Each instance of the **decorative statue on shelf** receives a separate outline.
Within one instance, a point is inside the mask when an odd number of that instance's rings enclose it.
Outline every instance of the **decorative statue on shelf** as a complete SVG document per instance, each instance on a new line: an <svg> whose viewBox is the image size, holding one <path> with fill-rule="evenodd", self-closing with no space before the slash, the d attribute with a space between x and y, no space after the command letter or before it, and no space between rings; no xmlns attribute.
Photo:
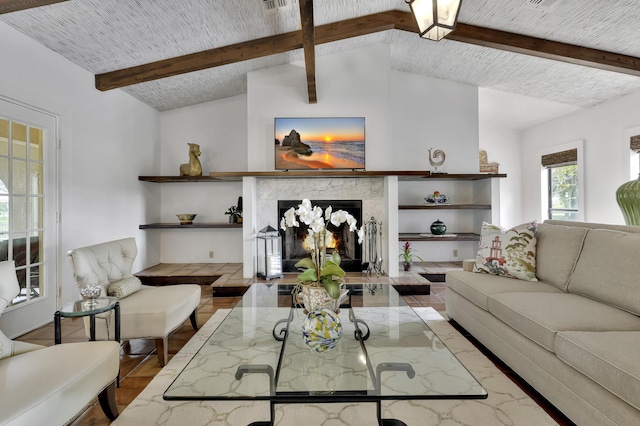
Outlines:
<svg viewBox="0 0 640 426"><path fill-rule="evenodd" d="M444 151L440 150L435 150L432 154L432 148L428 148L429 156L429 161L432 167L434 168L433 173L446 173L444 172L438 171L438 167L442 165L445 161L446 156L445 155ZM436 158L440 159L436 161Z"/></svg>
<svg viewBox="0 0 640 426"><path fill-rule="evenodd" d="M185 164L180 164L180 176L202 176L202 167L200 161L198 157L201 155L200 146L197 144L188 143L189 149L189 162Z"/></svg>
<svg viewBox="0 0 640 426"><path fill-rule="evenodd" d="M482 173L499 173L499 163L493 162L489 163L487 154L485 150L479 150L479 171Z"/></svg>

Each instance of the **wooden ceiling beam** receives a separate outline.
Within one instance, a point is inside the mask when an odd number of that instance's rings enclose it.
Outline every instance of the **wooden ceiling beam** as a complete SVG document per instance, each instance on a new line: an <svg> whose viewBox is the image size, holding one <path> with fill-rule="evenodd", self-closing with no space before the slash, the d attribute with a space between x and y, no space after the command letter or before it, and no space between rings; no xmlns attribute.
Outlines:
<svg viewBox="0 0 640 426"><path fill-rule="evenodd" d="M108 90L190 72L303 48L303 31L296 31L258 39L129 68L96 75L96 88L100 90ZM458 23L456 29L448 35L446 39L487 47L611 71L640 76L640 58L526 36L462 23ZM322 25L315 28L315 45L321 44L388 30L399 30L418 33L417 25L411 13L394 10Z"/></svg>
<svg viewBox="0 0 640 426"><path fill-rule="evenodd" d="M299 4L301 20L302 36L302 40L305 62L305 66L307 82L308 97L308 101L311 105L317 103L316 79L315 74L315 32L313 12L313 0L299 0Z"/></svg>
<svg viewBox="0 0 640 426"><path fill-rule="evenodd" d="M446 39L517 53L605 70L628 74L640 77L640 58L636 57L589 48L533 37L460 23L459 23L454 31L448 35Z"/></svg>
<svg viewBox="0 0 640 426"><path fill-rule="evenodd" d="M0 0L0 14L4 14L39 7L57 3L65 2L70 0Z"/></svg>

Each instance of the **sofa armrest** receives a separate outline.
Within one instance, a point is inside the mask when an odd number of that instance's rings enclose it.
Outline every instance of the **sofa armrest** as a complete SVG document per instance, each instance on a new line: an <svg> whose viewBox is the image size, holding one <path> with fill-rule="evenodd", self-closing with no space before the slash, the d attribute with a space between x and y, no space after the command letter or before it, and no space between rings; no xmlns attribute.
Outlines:
<svg viewBox="0 0 640 426"><path fill-rule="evenodd" d="M463 265L463 270L469 272L473 272L473 269L475 265L475 259L464 259L463 262L462 267Z"/></svg>

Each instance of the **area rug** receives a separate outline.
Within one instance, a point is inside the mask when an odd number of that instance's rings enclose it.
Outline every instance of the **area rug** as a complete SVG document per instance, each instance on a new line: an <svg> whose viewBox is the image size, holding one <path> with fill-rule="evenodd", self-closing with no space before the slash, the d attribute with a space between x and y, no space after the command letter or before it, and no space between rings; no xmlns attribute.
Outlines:
<svg viewBox="0 0 640 426"><path fill-rule="evenodd" d="M504 425L533 426L556 425L554 420L456 330L434 308L414 308L447 346L479 381L489 394L488 398L483 400L433 400L383 401L383 418L393 418L401 420L410 426L461 425ZM164 401L161 395L230 311L219 309L188 343L173 358L112 424L122 426L159 425L218 425L245 426L256 421L266 421L269 417L269 403L262 401ZM376 425L375 404L346 403L342 404L293 404L276 406L276 425L281 426L304 426Z"/></svg>

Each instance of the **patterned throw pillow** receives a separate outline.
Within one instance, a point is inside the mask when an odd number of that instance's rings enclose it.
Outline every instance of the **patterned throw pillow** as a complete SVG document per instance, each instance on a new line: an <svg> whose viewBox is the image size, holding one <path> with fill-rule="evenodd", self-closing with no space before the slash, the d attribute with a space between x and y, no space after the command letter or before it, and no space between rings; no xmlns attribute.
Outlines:
<svg viewBox="0 0 640 426"><path fill-rule="evenodd" d="M132 294L139 290L140 290L142 284L138 278L134 276L130 276L114 282L109 285L107 292L108 295L120 299Z"/></svg>
<svg viewBox="0 0 640 426"><path fill-rule="evenodd" d="M483 222L474 271L530 281L537 281L536 274L536 240L537 222L522 224L508 230Z"/></svg>

